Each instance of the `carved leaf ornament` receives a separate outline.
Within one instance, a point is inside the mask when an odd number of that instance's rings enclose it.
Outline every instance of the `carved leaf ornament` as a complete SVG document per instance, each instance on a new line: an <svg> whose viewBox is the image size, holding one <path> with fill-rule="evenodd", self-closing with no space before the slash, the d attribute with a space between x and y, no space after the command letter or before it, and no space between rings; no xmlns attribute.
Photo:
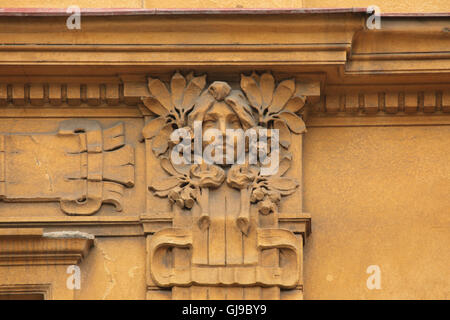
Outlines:
<svg viewBox="0 0 450 320"><path fill-rule="evenodd" d="M146 107L158 117L150 121L143 130L143 136L147 139L153 138L152 145L153 152L158 156L163 154L169 149L169 138L174 129L185 127L187 120L187 116L194 106L205 86L206 82L206 75L195 77L191 73L184 77L178 72L173 75L170 84L170 91L163 82L158 79L148 78L148 88L151 96L143 98L143 102Z"/></svg>
<svg viewBox="0 0 450 320"><path fill-rule="evenodd" d="M145 106L157 116L146 124L143 130L144 139L151 139L152 150L155 156L159 158L161 166L170 177L154 180L148 189L159 197L167 197L173 203L184 209L191 209L196 202L202 208L202 194L209 188L219 188L225 179L225 171L218 165L174 165L169 156L174 144L170 139L171 132L179 128L185 128L193 138L193 122L197 120L202 121L205 114L215 102L225 102L238 116L243 129L279 129L280 159L278 173L268 176L260 175L261 162L256 165L232 165L227 174L227 184L234 188L241 190L241 200L256 204L261 214L269 214L276 211L281 197L292 194L299 185L295 179L282 176L289 170L292 154L288 151L291 143L291 133L300 134L306 131L305 124L301 117L305 105L306 99L296 87L294 78L277 83L271 73L241 75L240 90L234 90L225 82L215 81L206 89L206 75L196 76L190 72L186 77L176 71L168 85L158 79L148 78L149 96L142 99ZM246 222L248 213L241 213L237 221L244 233L247 227ZM269 145L271 137L267 137Z"/></svg>

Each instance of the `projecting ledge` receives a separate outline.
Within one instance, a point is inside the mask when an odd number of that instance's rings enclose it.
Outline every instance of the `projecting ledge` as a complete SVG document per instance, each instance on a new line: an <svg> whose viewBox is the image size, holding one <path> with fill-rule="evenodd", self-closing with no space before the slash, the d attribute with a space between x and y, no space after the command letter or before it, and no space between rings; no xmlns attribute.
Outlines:
<svg viewBox="0 0 450 320"><path fill-rule="evenodd" d="M29 265L69 265L78 264L88 253L90 249L94 244L93 236L77 232L44 233L42 229L36 228L0 228L0 266Z"/></svg>

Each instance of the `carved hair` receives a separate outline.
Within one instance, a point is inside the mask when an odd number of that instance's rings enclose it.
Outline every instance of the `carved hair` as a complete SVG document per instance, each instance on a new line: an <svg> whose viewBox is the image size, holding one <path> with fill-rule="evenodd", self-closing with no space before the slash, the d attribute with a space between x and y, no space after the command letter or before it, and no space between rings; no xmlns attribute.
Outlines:
<svg viewBox="0 0 450 320"><path fill-rule="evenodd" d="M257 125L251 109L247 100L240 90L233 90L226 82L216 81L210 85L206 91L200 96L188 118L188 125L192 126L195 121L203 121L204 117L207 113L214 105L216 102L223 101L231 108L238 117L244 130L251 128Z"/></svg>

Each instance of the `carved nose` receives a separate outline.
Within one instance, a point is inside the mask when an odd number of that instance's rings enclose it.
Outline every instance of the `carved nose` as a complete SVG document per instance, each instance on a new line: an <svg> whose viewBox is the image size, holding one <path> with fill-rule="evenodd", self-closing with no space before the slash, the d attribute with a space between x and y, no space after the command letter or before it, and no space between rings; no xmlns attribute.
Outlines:
<svg viewBox="0 0 450 320"><path fill-rule="evenodd" d="M222 135L223 141L225 141L226 137L226 131L227 127L225 121L220 121L219 124L219 131L220 131Z"/></svg>

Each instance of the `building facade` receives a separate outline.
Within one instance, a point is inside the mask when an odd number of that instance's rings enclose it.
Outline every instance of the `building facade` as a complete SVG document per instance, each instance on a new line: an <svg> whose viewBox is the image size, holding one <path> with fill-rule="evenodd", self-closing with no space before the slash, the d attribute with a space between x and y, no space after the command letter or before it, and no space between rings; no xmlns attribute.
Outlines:
<svg viewBox="0 0 450 320"><path fill-rule="evenodd" d="M31 8L0 9L0 299L448 299L450 293L450 18L445 4L432 1L410 7L400 1L394 4L381 0L379 7L369 10L366 7L373 4L358 1L296 1L296 4L268 1L257 10L252 2L192 3L196 9L180 9L178 1L166 6L156 5L150 1L121 2L84 1L80 9L59 2L59 9ZM221 144L215 149L215 139L226 139L228 128L247 133L244 154L259 154L254 164L248 158L239 163L234 157L230 161L216 151L237 150ZM177 149L186 136L195 140L185 145L191 162L175 162L184 149ZM191 153L213 149L214 162L196 161ZM206 128L216 129L214 140L204 135ZM276 173L265 174L263 171L276 162ZM24 1L23 7L34 7L33 1ZM261 139L268 139L270 147L263 147ZM44 7L57 7L51 0Z"/></svg>

